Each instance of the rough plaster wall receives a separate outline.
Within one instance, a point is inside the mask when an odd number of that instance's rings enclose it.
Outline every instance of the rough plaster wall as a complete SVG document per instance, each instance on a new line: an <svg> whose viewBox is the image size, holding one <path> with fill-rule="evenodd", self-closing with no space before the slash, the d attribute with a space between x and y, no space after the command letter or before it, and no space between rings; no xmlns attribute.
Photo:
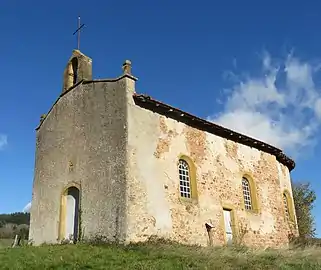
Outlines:
<svg viewBox="0 0 321 270"><path fill-rule="evenodd" d="M166 236L183 243L207 245L209 240L205 226L205 222L211 222L214 226L213 232L214 244L224 244L223 213L223 206L231 206L235 208L236 223L240 236L243 228L250 230L243 237L243 243L253 246L281 246L287 243L287 227L284 216L280 183L289 186L289 174L286 168L282 164L284 173L280 179L278 168L278 163L274 156L260 151L187 126L181 123L136 106L129 99L128 114L128 153L129 157L128 204L128 239L134 241L141 241L152 235ZM197 175L198 203L190 203L180 200L179 193L179 184L177 166L179 154L185 154L193 159L197 169ZM241 181L243 174L251 175L256 182L258 201L260 209L258 214L246 212L244 208Z"/></svg>
<svg viewBox="0 0 321 270"><path fill-rule="evenodd" d="M58 237L60 209L60 196L67 185L74 183L81 186L81 206L82 210L81 225L85 236L96 235L105 235L110 239L117 238L121 240L125 238L126 225L125 214L125 193L126 185L125 181L126 145L127 134L126 123L126 84L124 79L114 82L97 82L81 85L65 94L57 103L44 121L37 135L36 163L31 214L30 238L37 244L44 242L56 242ZM73 162L73 170L69 170L69 161Z"/></svg>
<svg viewBox="0 0 321 270"><path fill-rule="evenodd" d="M289 233L293 233L294 235L298 236L298 230L296 216L294 203L293 196L291 178L290 173L287 167L282 164L278 163L278 173L280 181L280 187L282 194L285 190L290 193L291 197L290 199L293 207L293 212L295 223L293 224L294 223L289 224L288 229Z"/></svg>

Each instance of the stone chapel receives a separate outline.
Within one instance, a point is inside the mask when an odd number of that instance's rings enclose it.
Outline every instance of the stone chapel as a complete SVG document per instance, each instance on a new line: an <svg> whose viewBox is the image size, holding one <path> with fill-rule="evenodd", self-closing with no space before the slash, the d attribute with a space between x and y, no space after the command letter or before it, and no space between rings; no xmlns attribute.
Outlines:
<svg viewBox="0 0 321 270"><path fill-rule="evenodd" d="M185 244L218 245L237 243L258 247L282 247L288 244L288 235L297 233L296 217L291 186L290 173L296 164L280 150L263 142L207 121L135 91L136 78L132 74L130 61L125 61L122 74L118 78L104 79L92 79L92 60L78 50L74 50L64 72L62 91L46 115L42 116L36 131L36 151L29 239L36 245L43 243L59 243L67 239L74 241L94 237L100 237L122 243L145 241L152 236L174 240Z"/></svg>

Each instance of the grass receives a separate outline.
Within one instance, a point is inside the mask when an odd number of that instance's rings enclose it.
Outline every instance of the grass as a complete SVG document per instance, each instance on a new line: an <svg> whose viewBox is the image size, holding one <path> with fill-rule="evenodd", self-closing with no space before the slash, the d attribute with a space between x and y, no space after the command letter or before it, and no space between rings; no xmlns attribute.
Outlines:
<svg viewBox="0 0 321 270"><path fill-rule="evenodd" d="M321 269L321 248L314 248L295 250L283 250L279 251L273 250L259 251L251 250L244 248L210 248L190 247L177 244L155 243L147 243L145 244L134 244L126 246L108 245L91 245L87 244L67 245L48 245L37 247L32 247L6 248L0 249L0 269L110 269L116 270L135 269L145 270L156 269L172 270L195 269L203 270L218 269L253 269L257 270L262 269Z"/></svg>
<svg viewBox="0 0 321 270"><path fill-rule="evenodd" d="M0 249L3 248L11 246L12 242L13 244L13 239L0 239Z"/></svg>

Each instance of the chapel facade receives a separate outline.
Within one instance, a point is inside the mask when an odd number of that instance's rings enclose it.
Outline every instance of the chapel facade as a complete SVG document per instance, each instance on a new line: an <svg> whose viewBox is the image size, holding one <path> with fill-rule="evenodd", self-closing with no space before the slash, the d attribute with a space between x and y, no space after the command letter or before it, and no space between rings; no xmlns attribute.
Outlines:
<svg viewBox="0 0 321 270"><path fill-rule="evenodd" d="M64 72L63 88L59 97L47 114L42 116L36 131L36 155L29 238L36 246L42 243L58 243L66 239L76 241L83 238L99 237L123 243L145 241L152 236L162 237L186 244L219 245L238 243L258 247L282 247L288 244L290 234L297 235L296 217L291 187L290 172L296 164L278 148L202 119L135 91L136 78L132 74L130 61L124 62L122 75L117 78L96 80L92 78L92 60L78 50L74 50Z"/></svg>

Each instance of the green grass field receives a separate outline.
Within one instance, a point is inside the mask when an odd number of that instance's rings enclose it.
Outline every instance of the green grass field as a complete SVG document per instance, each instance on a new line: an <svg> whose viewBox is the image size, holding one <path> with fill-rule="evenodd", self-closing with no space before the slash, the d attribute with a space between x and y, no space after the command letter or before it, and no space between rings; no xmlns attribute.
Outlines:
<svg viewBox="0 0 321 270"><path fill-rule="evenodd" d="M13 239L0 239L0 248L3 248L11 246L12 242L13 244Z"/></svg>
<svg viewBox="0 0 321 270"><path fill-rule="evenodd" d="M111 269L115 270L120 269L144 269L148 270L153 269L176 270L189 269L253 269L257 270L262 269L321 269L321 248L311 248L303 250L261 251L255 251L244 248L211 248L189 247L176 244L149 244L139 244L126 246L106 245L95 246L87 244L67 245L58 245L35 247L4 248L0 249L0 269L12 269L16 270L23 269Z"/></svg>

